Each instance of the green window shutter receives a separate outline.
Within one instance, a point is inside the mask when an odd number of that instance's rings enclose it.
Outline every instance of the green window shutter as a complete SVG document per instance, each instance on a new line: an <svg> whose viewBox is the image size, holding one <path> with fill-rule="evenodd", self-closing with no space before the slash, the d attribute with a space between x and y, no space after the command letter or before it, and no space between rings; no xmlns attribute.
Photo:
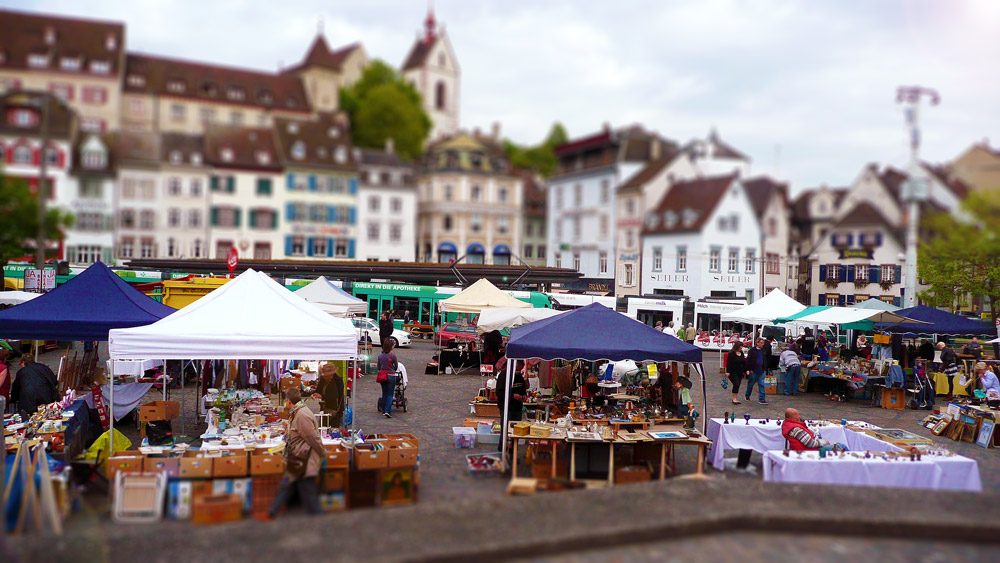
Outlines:
<svg viewBox="0 0 1000 563"><path fill-rule="evenodd" d="M256 216L255 211L251 209L248 213L248 225L251 229L256 227Z"/></svg>
<svg viewBox="0 0 1000 563"><path fill-rule="evenodd" d="M276 210L272 210L271 213L271 229L275 231L278 227L278 213Z"/></svg>
<svg viewBox="0 0 1000 563"><path fill-rule="evenodd" d="M235 189L235 181L234 177L230 176L226 178L227 182L227 186L226 191L229 193L234 193Z"/></svg>
<svg viewBox="0 0 1000 563"><path fill-rule="evenodd" d="M241 225L241 214L242 210L238 208L234 210L234 227L239 228Z"/></svg>
<svg viewBox="0 0 1000 563"><path fill-rule="evenodd" d="M219 177L214 175L210 177L210 190L214 192L219 190Z"/></svg>
<svg viewBox="0 0 1000 563"><path fill-rule="evenodd" d="M213 226L217 226L218 224L218 208L214 207L211 210L211 225Z"/></svg>
<svg viewBox="0 0 1000 563"><path fill-rule="evenodd" d="M257 195L271 195L272 191L272 184L270 179L264 178L257 178Z"/></svg>

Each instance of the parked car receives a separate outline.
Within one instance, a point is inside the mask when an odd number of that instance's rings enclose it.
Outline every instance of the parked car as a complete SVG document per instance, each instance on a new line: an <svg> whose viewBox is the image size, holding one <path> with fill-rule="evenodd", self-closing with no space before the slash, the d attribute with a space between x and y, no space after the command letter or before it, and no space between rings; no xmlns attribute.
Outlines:
<svg viewBox="0 0 1000 563"><path fill-rule="evenodd" d="M477 339L477 327L469 325L462 325L455 323L446 323L436 333L434 339L435 344L446 347L450 347L454 341L467 342Z"/></svg>
<svg viewBox="0 0 1000 563"><path fill-rule="evenodd" d="M358 342L369 340L375 345L380 345L379 330L377 322L370 318L361 318L357 317L352 319L354 325L358 336ZM398 329L394 329L390 337L396 341L396 347L406 347L411 345L411 337L408 332Z"/></svg>

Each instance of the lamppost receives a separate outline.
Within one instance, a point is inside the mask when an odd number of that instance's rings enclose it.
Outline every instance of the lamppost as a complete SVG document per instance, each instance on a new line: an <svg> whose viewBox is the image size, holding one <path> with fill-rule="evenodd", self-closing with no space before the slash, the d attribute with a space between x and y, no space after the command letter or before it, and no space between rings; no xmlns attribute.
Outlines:
<svg viewBox="0 0 1000 563"><path fill-rule="evenodd" d="M904 289L902 302L905 308L916 306L918 229L919 223L919 203L929 197L929 184L920 164L919 154L920 136L919 117L920 101L925 95L929 98L932 106L940 104L940 96L935 90L918 86L898 87L896 102L905 104L905 114L910 136L910 147L911 155L908 178L903 186L902 199L908 205L906 238L905 242Z"/></svg>

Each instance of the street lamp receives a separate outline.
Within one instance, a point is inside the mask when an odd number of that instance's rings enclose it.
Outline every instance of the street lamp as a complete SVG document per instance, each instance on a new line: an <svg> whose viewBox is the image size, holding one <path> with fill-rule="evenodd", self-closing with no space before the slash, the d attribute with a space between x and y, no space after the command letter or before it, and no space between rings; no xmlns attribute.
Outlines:
<svg viewBox="0 0 1000 563"><path fill-rule="evenodd" d="M905 308L916 306L918 228L919 224L919 203L929 198L929 184L920 165L919 153L920 137L919 116L920 102L923 97L928 97L932 106L940 104L940 96L935 90L918 86L898 87L896 102L905 104L905 113L910 135L911 157L908 178L903 186L902 199L908 206L907 220L908 220L905 244L904 289L902 302Z"/></svg>

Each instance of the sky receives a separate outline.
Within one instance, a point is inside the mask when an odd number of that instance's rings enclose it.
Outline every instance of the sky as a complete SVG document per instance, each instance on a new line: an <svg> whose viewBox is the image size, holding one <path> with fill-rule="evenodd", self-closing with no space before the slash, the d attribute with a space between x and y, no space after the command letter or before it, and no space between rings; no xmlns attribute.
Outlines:
<svg viewBox="0 0 1000 563"><path fill-rule="evenodd" d="M765 174L790 183L793 193L819 185L848 186L868 162L905 168L910 158L902 107L896 102L897 86L921 85L939 91L940 106L921 105L922 158L938 164L953 159L972 144L987 139L1000 147L1000 77L994 57L1000 52L1000 0L621 0L614 2L591 0L434 0L432 9L451 41L461 69L461 126L486 130L499 121L503 136L530 145L542 140L554 121L563 123L572 139L599 131L605 122L617 127L638 123L682 144L715 129L724 140L752 158L752 175ZM300 61L320 27L333 48L360 41L369 55L400 67L430 6L427 0L287 0L269 3L262 0L90 0L0 1L2 7L126 22L128 50L269 71Z"/></svg>

